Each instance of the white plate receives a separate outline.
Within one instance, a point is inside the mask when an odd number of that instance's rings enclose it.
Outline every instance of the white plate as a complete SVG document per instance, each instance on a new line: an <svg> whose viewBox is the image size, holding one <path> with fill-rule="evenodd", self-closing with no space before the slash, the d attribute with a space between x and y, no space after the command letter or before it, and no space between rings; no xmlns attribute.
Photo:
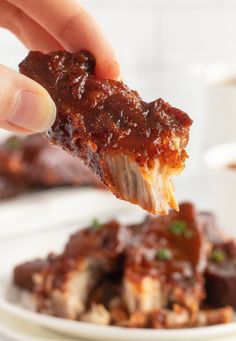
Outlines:
<svg viewBox="0 0 236 341"><path fill-rule="evenodd" d="M0 215L1 219L0 240L22 236L26 234L38 232L44 229L50 230L72 225L81 219L88 217L93 217L100 214L114 210L126 209L130 207L139 211L138 207L117 199L116 197L107 191L87 188L59 188L25 195L10 201L0 203Z"/></svg>
<svg viewBox="0 0 236 341"><path fill-rule="evenodd" d="M31 311L24 308L19 304L17 296L9 295L9 291L11 278L11 271L15 265L25 260L40 256L45 256L48 251L58 251L64 244L68 236L74 229L70 229L43 233L35 238L32 236L25 237L23 241L12 241L1 248L0 253L1 264L0 269L0 308L6 312L31 323L46 327L54 331L63 333L72 336L94 340L115 340L156 341L179 340L183 341L196 340L204 340L212 338L214 339L232 334L236 336L236 323L191 329L167 330L129 329L117 327L95 325L82 322L72 321L61 319L40 314ZM123 213L123 220L129 221L134 218L133 213ZM110 215L118 216L114 213ZM137 218L136 212L134 217Z"/></svg>
<svg viewBox="0 0 236 341"><path fill-rule="evenodd" d="M79 341L83 341L82 339L74 338L63 336L56 333L38 325L33 323L28 324L28 321L25 321L0 310L0 336L6 337L8 340L15 341L72 341L74 340ZM217 339L217 341L235 341L235 336L227 336L223 338Z"/></svg>
<svg viewBox="0 0 236 341"><path fill-rule="evenodd" d="M1 335L11 341L73 341L74 339L64 336L62 336L45 328L39 326L17 318L5 312L0 311L0 339L2 340ZM83 340L76 339L77 341L81 341Z"/></svg>

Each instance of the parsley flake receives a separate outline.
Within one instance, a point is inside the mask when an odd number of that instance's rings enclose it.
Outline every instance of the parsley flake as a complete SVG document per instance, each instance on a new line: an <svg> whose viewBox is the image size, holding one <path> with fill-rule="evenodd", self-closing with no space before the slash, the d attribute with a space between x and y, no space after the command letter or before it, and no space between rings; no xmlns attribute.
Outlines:
<svg viewBox="0 0 236 341"><path fill-rule="evenodd" d="M19 138L15 137L11 137L13 138L9 138L6 142L7 149L8 148L13 150L18 149L22 146L22 142Z"/></svg>
<svg viewBox="0 0 236 341"><path fill-rule="evenodd" d="M177 220L173 221L170 225L170 230L173 234L178 235L182 235L186 231L187 225L185 221L180 220Z"/></svg>
<svg viewBox="0 0 236 341"><path fill-rule="evenodd" d="M178 236L183 236L187 238L191 238L193 234L192 231L187 228L187 223L185 221L181 220L176 220L172 222L171 223L169 227L170 231L174 234Z"/></svg>
<svg viewBox="0 0 236 341"><path fill-rule="evenodd" d="M157 259L162 261L169 260L172 258L172 254L170 250L167 248L162 248L158 250L157 249L156 256Z"/></svg>
<svg viewBox="0 0 236 341"><path fill-rule="evenodd" d="M225 252L221 249L215 249L212 251L211 258L212 260L217 263L223 263L221 262L225 261L226 256Z"/></svg>
<svg viewBox="0 0 236 341"><path fill-rule="evenodd" d="M92 221L90 227L91 225L91 227L94 231L98 230L102 227L102 223L97 219L95 217Z"/></svg>

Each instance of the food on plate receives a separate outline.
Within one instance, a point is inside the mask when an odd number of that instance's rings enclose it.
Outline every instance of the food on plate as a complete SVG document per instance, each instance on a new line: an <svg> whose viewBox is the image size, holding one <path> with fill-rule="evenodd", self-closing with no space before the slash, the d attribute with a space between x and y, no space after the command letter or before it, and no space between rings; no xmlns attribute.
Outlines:
<svg viewBox="0 0 236 341"><path fill-rule="evenodd" d="M0 198L4 199L10 197L14 196L22 192L38 188L48 188L67 185L76 186L82 186L86 185L98 187L104 187L101 183L83 163L78 159L73 157L64 151L52 145L44 138L38 134L25 137L12 136L3 141L0 145Z"/></svg>
<svg viewBox="0 0 236 341"><path fill-rule="evenodd" d="M25 263L15 267L14 272L14 280L15 282L18 286L30 291L34 289L34 283L32 274L34 273L41 272L45 266L49 263L52 258L51 254L46 258L48 259L36 259L32 261L25 262Z"/></svg>
<svg viewBox="0 0 236 341"><path fill-rule="evenodd" d="M192 121L187 114L171 106L160 98L148 104L142 100L136 91L132 91L124 84L118 81L98 79L94 77L95 61L92 55L84 51L73 53L61 51L47 54L32 51L20 65L20 72L36 81L46 88L57 105L57 116L55 124L47 133L49 140L80 158L101 180L117 197L139 205L147 211L157 214L167 214L170 207L178 210L178 205L174 197L171 177L182 172L187 155L185 148L188 142L190 125Z"/></svg>
<svg viewBox="0 0 236 341"><path fill-rule="evenodd" d="M1 170L0 171L0 201L15 197L16 196L26 189L23 183L10 174ZM1 165L0 167L1 169Z"/></svg>
<svg viewBox="0 0 236 341"><path fill-rule="evenodd" d="M218 227L215 216L213 213L205 211L203 211L199 213L199 218L201 221L202 226L203 228L204 234L206 238L210 243L214 244L220 242L222 242L224 239L224 235L220 228Z"/></svg>
<svg viewBox="0 0 236 341"><path fill-rule="evenodd" d="M115 220L104 223L95 220L87 227L71 235L64 248L60 254L50 254L44 259L38 259L18 265L14 270L13 281L23 292L28 291L34 302L36 312L72 320L76 320L106 325L115 325L124 327L149 328L179 328L203 326L231 322L233 315L233 308L229 300L219 304L215 302L209 302L208 296L211 289L208 285L209 269L213 261L214 250L216 249L215 238L211 238L215 226L211 215L206 213L198 213L191 203L182 203L178 212L172 210L168 216L147 216L140 224L128 225L122 224ZM218 290L217 295L222 297L223 293ZM218 264L219 254L216 258ZM227 262L232 262L230 257ZM228 243L225 239L222 243ZM215 282L219 281L216 276Z"/></svg>
<svg viewBox="0 0 236 341"><path fill-rule="evenodd" d="M226 305L230 305L236 309L236 249L236 245L235 241L231 240L224 241L222 241L214 244L211 252L209 258L208 264L205 273L207 300L209 303L217 307L221 307Z"/></svg>

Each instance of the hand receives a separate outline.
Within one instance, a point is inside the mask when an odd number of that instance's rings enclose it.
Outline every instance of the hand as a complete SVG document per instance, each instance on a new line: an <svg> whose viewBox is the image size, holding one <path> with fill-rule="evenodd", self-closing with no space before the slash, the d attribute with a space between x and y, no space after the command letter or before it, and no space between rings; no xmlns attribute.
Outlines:
<svg viewBox="0 0 236 341"><path fill-rule="evenodd" d="M89 13L75 0L0 0L0 26L10 30L21 40L28 49L33 50L37 50L47 53L54 50L65 50L73 52L83 49L92 53L96 59L96 76L103 78L117 79L119 76L119 66L116 61L114 53L111 47L103 35L95 21ZM44 131L52 125L55 119L56 111L55 105L46 90L38 84L30 79L7 68L7 67L0 65L0 127L18 133L32 133Z"/></svg>

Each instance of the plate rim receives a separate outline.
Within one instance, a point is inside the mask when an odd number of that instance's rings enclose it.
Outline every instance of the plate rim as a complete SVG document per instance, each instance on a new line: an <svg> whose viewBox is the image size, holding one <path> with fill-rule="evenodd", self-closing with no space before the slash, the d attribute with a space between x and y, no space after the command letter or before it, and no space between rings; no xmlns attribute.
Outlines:
<svg viewBox="0 0 236 341"><path fill-rule="evenodd" d="M163 330L139 328L127 328L115 326L106 326L78 321L74 321L38 313L10 303L3 299L1 294L0 301L0 308L15 317L23 319L25 321L30 321L38 325L49 328L49 329L54 331L56 330L65 333L69 336L77 336L85 337L90 339L101 338L108 341L111 337L114 340L149 340L153 341L160 340L170 340L173 336L173 340L183 340L183 333L185 338L190 337L194 340L199 340L204 337L208 337L212 338L215 337L226 336L236 332L236 322L232 322L225 324L203 327L179 329ZM193 335L193 331L199 331L194 337ZM64 327L61 327L62 323ZM125 333L125 335L121 335Z"/></svg>
<svg viewBox="0 0 236 341"><path fill-rule="evenodd" d="M35 257L42 247L45 239L53 235L54 241L63 239L71 233L71 229L49 231L45 233L38 234L36 240L34 235L28 235L19 245L19 240L15 240L11 242L10 248L4 249L4 247L0 249L0 256L4 259L9 259L9 265L0 269L0 308L4 311L14 316L25 320L48 328L54 331L59 331L73 337L75 336L89 339L104 340L118 340L153 341L158 339L160 341L166 341L171 339L176 340L187 340L191 339L198 340L208 337L210 338L228 335L234 333L236 336L236 321L225 324L203 327L179 329L160 330L156 329L133 328L129 328L114 326L104 326L78 321L74 321L46 315L35 312L8 301L7 298L7 291L12 283L12 271L22 250L26 249L27 257ZM28 250L28 245L32 241L33 245L38 244L38 250L33 247ZM114 211L114 216L118 213ZM47 253L47 249L42 251Z"/></svg>

